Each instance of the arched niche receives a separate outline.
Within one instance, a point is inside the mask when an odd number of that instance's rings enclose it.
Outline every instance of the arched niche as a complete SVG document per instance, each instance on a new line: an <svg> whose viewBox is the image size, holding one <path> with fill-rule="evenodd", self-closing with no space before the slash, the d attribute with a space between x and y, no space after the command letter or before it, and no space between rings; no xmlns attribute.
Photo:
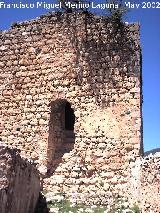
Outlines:
<svg viewBox="0 0 160 213"><path fill-rule="evenodd" d="M51 109L49 125L48 149L47 155L48 159L48 173L53 173L53 172L61 161L62 158L64 154L69 152L73 149L75 141L75 135L74 130L75 118L74 111L70 104L67 100L63 99L59 99L57 100L52 102L51 105Z"/></svg>

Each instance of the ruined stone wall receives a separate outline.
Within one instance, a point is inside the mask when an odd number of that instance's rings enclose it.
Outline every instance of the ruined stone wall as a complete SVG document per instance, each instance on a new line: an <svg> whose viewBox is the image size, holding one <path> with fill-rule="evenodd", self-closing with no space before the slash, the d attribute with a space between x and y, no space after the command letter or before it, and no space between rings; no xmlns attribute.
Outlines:
<svg viewBox="0 0 160 213"><path fill-rule="evenodd" d="M17 151L15 149L13 150L6 147L0 145L0 212L3 213L34 213L34 209L36 205L39 196L40 186L40 181L38 172L32 164L21 158Z"/></svg>
<svg viewBox="0 0 160 213"><path fill-rule="evenodd" d="M1 94L0 98L1 118L1 140L10 146L16 147L21 150L21 154L38 162L40 171L52 176L44 182L45 187L59 192L66 191L69 195L76 191L80 193L88 194L88 198L98 202L95 198L102 199L102 195L111 190L118 194L126 187L129 163L136 160L140 156L141 140L141 68L139 38L139 26L135 24L128 25L124 24L120 25L108 19L84 14L64 14L56 13L47 15L35 20L14 25L13 29L2 32L0 36L0 70ZM74 144L66 143L67 136L62 124L62 112L66 102L70 103L75 115L74 136Z"/></svg>
<svg viewBox="0 0 160 213"><path fill-rule="evenodd" d="M134 162L130 165L131 167L131 178L129 181L128 191L129 193L128 197L132 203L137 203L140 208L142 209L142 213L150 212L159 213L160 211L160 153L157 152L157 153L153 155L151 154Z"/></svg>

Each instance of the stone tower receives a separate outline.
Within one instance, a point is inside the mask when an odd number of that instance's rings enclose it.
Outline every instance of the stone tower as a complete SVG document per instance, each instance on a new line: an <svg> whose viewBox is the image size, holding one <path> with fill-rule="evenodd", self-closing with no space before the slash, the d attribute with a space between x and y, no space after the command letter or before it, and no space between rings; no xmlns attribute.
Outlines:
<svg viewBox="0 0 160 213"><path fill-rule="evenodd" d="M0 75L1 141L12 147L16 147L21 150L21 154L36 161L40 172L46 175L45 186L59 192L63 191L69 194L75 191L87 196L89 201L91 192L100 198L96 202L102 202L102 195L112 187L117 194L122 192L127 184L129 172L129 164L139 158L143 151L142 140L142 107L141 54L138 24L119 24L109 18L83 14L71 14L51 13L34 20L16 24L9 30L1 32L0 37Z"/></svg>

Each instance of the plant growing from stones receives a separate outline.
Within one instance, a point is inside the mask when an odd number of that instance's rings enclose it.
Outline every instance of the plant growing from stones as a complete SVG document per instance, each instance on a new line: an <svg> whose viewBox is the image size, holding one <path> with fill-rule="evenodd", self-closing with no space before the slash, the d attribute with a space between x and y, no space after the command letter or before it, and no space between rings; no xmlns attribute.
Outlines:
<svg viewBox="0 0 160 213"><path fill-rule="evenodd" d="M137 204L133 204L135 205L131 208L134 213L141 213L140 209Z"/></svg>
<svg viewBox="0 0 160 213"><path fill-rule="evenodd" d="M77 202L72 200L73 201L69 201L63 193L55 194L49 192L46 194L47 206L50 210L50 213L140 213L140 211L137 205L134 205L133 208L130 208L129 205L128 200L124 198L118 197L120 198L115 199L115 202L111 209L109 210L107 206L93 205L91 206L83 204L77 204Z"/></svg>
<svg viewBox="0 0 160 213"><path fill-rule="evenodd" d="M107 9L107 13L111 18L113 21L117 22L121 22L123 17L124 17L124 16L128 11L128 10L125 5L123 0L106 0L107 3L110 4L118 5L118 9L117 7L110 7Z"/></svg>
<svg viewBox="0 0 160 213"><path fill-rule="evenodd" d="M128 201L128 200L124 198L119 197L119 198L116 199L114 204L111 209L108 213L141 213L140 209L139 208L135 203L134 205L131 209Z"/></svg>
<svg viewBox="0 0 160 213"><path fill-rule="evenodd" d="M14 28L19 26L17 22L13 22L11 25L11 28Z"/></svg>

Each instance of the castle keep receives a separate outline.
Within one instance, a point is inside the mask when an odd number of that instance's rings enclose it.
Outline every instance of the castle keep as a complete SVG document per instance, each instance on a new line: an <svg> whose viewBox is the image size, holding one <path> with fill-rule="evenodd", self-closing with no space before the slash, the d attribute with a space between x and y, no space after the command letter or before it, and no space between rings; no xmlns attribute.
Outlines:
<svg viewBox="0 0 160 213"><path fill-rule="evenodd" d="M39 170L44 178L44 187L55 192L65 192L68 196L76 192L77 200L99 203L103 204L112 196L126 194L129 181L131 177L131 166L138 160L143 153L142 134L142 105L141 54L138 24L121 24L114 21L109 18L80 13L67 14L58 12L45 15L37 19L17 24L13 24L12 29L1 32L0 37L0 105L1 115L0 122L1 142L11 147L16 147L21 151L21 155L35 161Z"/></svg>

